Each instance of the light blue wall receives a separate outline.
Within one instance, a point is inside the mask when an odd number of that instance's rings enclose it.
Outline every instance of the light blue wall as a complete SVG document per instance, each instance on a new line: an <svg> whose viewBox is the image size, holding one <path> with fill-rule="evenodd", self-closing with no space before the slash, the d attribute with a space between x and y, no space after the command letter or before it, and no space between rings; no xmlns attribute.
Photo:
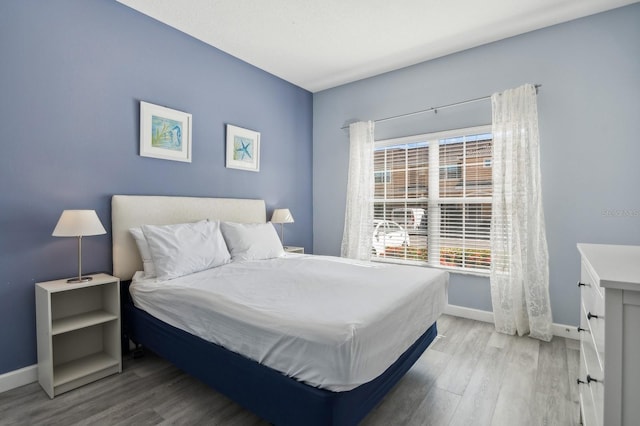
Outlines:
<svg viewBox="0 0 640 426"><path fill-rule="evenodd" d="M318 254L339 254L343 228L348 161L348 133L340 128L348 122L381 118L479 97L526 83L543 83L538 99L543 194L550 259L550 289L555 323L577 325L579 316L579 294L576 284L579 278L579 259L576 249L576 242L640 244L640 142L640 3L627 7L508 39L375 77L314 94L313 129L313 158L314 252ZM430 114L379 124L376 128L376 139L491 123L491 104L487 101ZM449 303L477 309L491 310L488 278L452 274ZM631 217L608 217L602 214L604 209L625 209L636 215Z"/></svg>
<svg viewBox="0 0 640 426"><path fill-rule="evenodd" d="M3 0L0 4L0 331L0 374L36 363L34 282L73 276L76 271L76 240L50 236L63 208L95 209L106 228L110 230L110 198L112 194L151 194L265 199L270 213L274 207L290 207L296 222L286 226L287 242L312 250L311 168L312 164L312 94L236 59L112 0L70 1ZM139 100L193 113L193 160L191 164L139 157ZM261 131L261 172L255 173L224 168L225 122ZM111 271L111 235L84 238L84 272Z"/></svg>

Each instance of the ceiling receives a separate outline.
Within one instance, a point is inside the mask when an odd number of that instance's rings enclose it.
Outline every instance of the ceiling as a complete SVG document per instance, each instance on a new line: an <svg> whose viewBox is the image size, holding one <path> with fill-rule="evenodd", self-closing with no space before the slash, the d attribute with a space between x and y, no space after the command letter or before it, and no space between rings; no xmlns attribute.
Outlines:
<svg viewBox="0 0 640 426"><path fill-rule="evenodd" d="M303 88L315 92L541 28L637 2L636 0L338 0L116 0L242 60Z"/></svg>

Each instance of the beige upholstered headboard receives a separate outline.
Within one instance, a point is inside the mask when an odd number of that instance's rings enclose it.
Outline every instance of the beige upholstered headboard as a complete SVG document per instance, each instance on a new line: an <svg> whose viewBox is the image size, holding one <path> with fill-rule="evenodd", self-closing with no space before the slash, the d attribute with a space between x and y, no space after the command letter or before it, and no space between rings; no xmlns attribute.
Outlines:
<svg viewBox="0 0 640 426"><path fill-rule="evenodd" d="M238 223L266 223L266 208L264 200L216 198L114 195L112 202L113 275L123 280L130 280L135 272L142 269L142 262L136 244L128 230L133 227L145 224L156 225L161 225L190 222L206 219L237 222Z"/></svg>

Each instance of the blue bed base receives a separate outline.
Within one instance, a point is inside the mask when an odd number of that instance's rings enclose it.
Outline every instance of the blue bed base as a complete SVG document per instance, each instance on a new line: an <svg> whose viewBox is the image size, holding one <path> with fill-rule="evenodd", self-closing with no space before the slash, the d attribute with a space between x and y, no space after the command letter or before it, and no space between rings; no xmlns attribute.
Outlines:
<svg viewBox="0 0 640 426"><path fill-rule="evenodd" d="M435 322L399 359L377 378L352 390L344 392L334 392L310 386L282 374L257 362L167 324L132 305L127 286L123 290L123 336L163 357L184 371L200 380L262 418L278 426L296 425L316 426L328 426L357 425L408 371L438 334Z"/></svg>

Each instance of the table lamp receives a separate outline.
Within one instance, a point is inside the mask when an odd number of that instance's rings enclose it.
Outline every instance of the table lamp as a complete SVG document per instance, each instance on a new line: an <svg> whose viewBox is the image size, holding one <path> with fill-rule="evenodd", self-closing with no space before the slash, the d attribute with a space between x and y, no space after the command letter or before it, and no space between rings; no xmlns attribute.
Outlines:
<svg viewBox="0 0 640 426"><path fill-rule="evenodd" d="M293 223L294 221L293 217L289 209L275 209L272 216L271 221L273 223L277 223L281 224L281 240L284 247L284 223Z"/></svg>
<svg viewBox="0 0 640 426"><path fill-rule="evenodd" d="M82 236L89 236L106 234L106 230L101 223L95 211L96 210L64 210L61 215L52 235L56 237L78 237L78 277L66 280L69 283L79 283L93 280L91 276L82 276Z"/></svg>

